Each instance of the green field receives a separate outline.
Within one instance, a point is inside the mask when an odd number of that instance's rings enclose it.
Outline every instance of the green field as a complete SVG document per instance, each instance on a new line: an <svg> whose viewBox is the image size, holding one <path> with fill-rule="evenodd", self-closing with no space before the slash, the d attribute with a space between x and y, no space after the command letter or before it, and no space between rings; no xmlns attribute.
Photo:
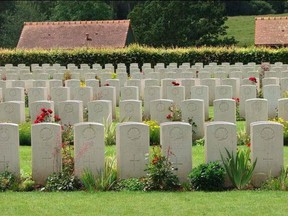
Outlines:
<svg viewBox="0 0 288 216"><path fill-rule="evenodd" d="M255 16L236 16L232 17L228 17L228 19L225 24L226 24L228 28L227 31L227 35L230 36L234 36L237 41L239 41L240 42L236 45L244 47L248 46L252 46L254 45L255 25ZM262 15L265 16L288 16L288 12L284 14L280 14Z"/></svg>

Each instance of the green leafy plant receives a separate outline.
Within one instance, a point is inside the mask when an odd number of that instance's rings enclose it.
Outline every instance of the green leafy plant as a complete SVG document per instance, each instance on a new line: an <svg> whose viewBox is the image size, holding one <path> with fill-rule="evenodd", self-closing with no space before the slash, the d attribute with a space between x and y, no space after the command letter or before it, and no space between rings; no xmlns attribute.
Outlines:
<svg viewBox="0 0 288 216"><path fill-rule="evenodd" d="M241 129L237 131L237 145L246 145L250 143L250 138L249 134L247 134L245 129Z"/></svg>
<svg viewBox="0 0 288 216"><path fill-rule="evenodd" d="M160 128L159 124L155 121L154 120L150 120L148 121L144 121L143 123L148 125L149 126L150 136L150 145L159 145L160 143Z"/></svg>
<svg viewBox="0 0 288 216"><path fill-rule="evenodd" d="M203 138L199 139L198 139L194 141L193 141L192 145L195 146L204 146L205 142L205 139Z"/></svg>
<svg viewBox="0 0 288 216"><path fill-rule="evenodd" d="M236 188L240 190L245 188L249 183L251 180L254 168L255 168L257 162L257 158L253 163L250 160L250 148L246 148L246 149L243 148L238 150L235 157L233 151L231 154L226 148L227 157L224 157L221 153L221 158L227 174L232 183Z"/></svg>
<svg viewBox="0 0 288 216"><path fill-rule="evenodd" d="M169 109L170 113L166 116L166 120L167 119L171 121L181 121L182 119L182 114L181 109L180 109L175 105L177 104L174 104L170 106Z"/></svg>
<svg viewBox="0 0 288 216"><path fill-rule="evenodd" d="M116 143L116 124L112 122L113 123L108 124L106 120L105 122L104 127L104 141L106 146L108 146L115 145Z"/></svg>
<svg viewBox="0 0 288 216"><path fill-rule="evenodd" d="M197 191L201 190L206 191L218 191L222 190L224 186L225 172L224 167L218 162L211 162L209 163L201 164L197 167L193 169L192 170L188 177L190 180L192 188Z"/></svg>
<svg viewBox="0 0 288 216"><path fill-rule="evenodd" d="M89 170L85 170L82 176L81 177L81 181L85 189L90 192L97 191L106 191L111 190L116 182L117 178L117 174L115 160L114 158L108 157L109 158L105 158L105 165L104 170L100 170L97 176L94 176L92 172Z"/></svg>
<svg viewBox="0 0 288 216"><path fill-rule="evenodd" d="M18 180L16 176L12 173L6 170L7 171L5 171L1 173L0 174L0 191L3 191L1 192L8 190L17 190L18 188L19 181Z"/></svg>
<svg viewBox="0 0 288 216"><path fill-rule="evenodd" d="M145 189L143 190L165 190L163 191L172 190L176 190L180 188L180 183L178 178L173 172L174 168L172 163L169 158L172 154L172 152L168 148L167 157L162 155L159 147L153 147L153 151L151 163L150 163L145 171L147 171L147 175Z"/></svg>
<svg viewBox="0 0 288 216"><path fill-rule="evenodd" d="M284 145L287 146L288 144L288 121L286 121L282 118L275 118L271 120L279 123L283 125L283 129Z"/></svg>
<svg viewBox="0 0 288 216"><path fill-rule="evenodd" d="M20 145L23 146L30 146L31 144L31 126L30 122L24 122L26 123L19 124L19 135Z"/></svg>
<svg viewBox="0 0 288 216"><path fill-rule="evenodd" d="M45 187L41 189L44 191L72 191L79 190L81 187L82 186L80 181L76 176L72 175L69 174L71 173L64 172L60 172L58 173L54 173L48 176Z"/></svg>
<svg viewBox="0 0 288 216"><path fill-rule="evenodd" d="M123 191L143 191L145 187L145 183L144 179L132 178L128 178L130 179L124 179L118 182L115 188L115 190Z"/></svg>
<svg viewBox="0 0 288 216"><path fill-rule="evenodd" d="M266 190L275 190L288 191L288 168L282 168L281 171L280 176L276 178L270 178L264 182L264 183L261 187L261 189Z"/></svg>

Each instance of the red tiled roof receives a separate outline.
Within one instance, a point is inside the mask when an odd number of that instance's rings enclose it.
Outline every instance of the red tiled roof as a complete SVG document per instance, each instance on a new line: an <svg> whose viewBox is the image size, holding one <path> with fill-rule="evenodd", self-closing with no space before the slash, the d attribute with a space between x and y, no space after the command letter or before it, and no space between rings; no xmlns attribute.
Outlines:
<svg viewBox="0 0 288 216"><path fill-rule="evenodd" d="M45 49L58 48L64 48L69 49L83 47L108 48L108 47L117 48L123 48L126 44L128 33L130 26L130 20L107 20L103 21L73 21L51 22L25 22L20 38L18 42L17 48L24 49L41 48Z"/></svg>
<svg viewBox="0 0 288 216"><path fill-rule="evenodd" d="M288 45L288 17L256 17L255 20L255 45L258 46L281 46Z"/></svg>

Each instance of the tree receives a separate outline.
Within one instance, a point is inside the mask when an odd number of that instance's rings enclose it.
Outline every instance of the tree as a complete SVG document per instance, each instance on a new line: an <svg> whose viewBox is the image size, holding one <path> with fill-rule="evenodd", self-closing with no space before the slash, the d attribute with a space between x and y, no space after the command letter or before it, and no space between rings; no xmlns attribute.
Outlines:
<svg viewBox="0 0 288 216"><path fill-rule="evenodd" d="M153 46L188 46L232 44L236 42L234 38L225 38L226 30L224 24L227 17L224 16L224 5L218 1L164 1L156 0L154 1L146 1L145 3L137 5L129 15L136 39L141 44L145 44Z"/></svg>
<svg viewBox="0 0 288 216"><path fill-rule="evenodd" d="M74 0L72 1L57 1L56 6L52 9L51 16L51 20L56 21L73 21L80 20L78 21L85 20L101 20L112 19L113 17L113 12L110 6L104 2L102 1L78 1Z"/></svg>
<svg viewBox="0 0 288 216"><path fill-rule="evenodd" d="M0 46L2 47L9 48L13 48L17 45L24 22L35 21L43 21L46 19L46 15L42 13L41 12L38 6L38 3L26 1L16 1L15 6L1 14L3 18L3 23L1 27L0 34Z"/></svg>

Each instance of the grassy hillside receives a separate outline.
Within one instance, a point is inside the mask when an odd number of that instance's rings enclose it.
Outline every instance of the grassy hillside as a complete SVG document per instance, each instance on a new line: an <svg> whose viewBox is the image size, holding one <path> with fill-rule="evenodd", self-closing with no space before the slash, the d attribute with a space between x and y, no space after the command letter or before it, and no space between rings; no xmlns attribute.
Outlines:
<svg viewBox="0 0 288 216"><path fill-rule="evenodd" d="M233 17L228 17L228 21L227 19L226 24L228 27L227 32L228 36L234 36L239 43L238 42L237 46L253 46L254 44L254 35L255 23L255 19L254 21L255 16L235 16ZM264 15L267 16L288 16L288 12L284 14L280 14Z"/></svg>

